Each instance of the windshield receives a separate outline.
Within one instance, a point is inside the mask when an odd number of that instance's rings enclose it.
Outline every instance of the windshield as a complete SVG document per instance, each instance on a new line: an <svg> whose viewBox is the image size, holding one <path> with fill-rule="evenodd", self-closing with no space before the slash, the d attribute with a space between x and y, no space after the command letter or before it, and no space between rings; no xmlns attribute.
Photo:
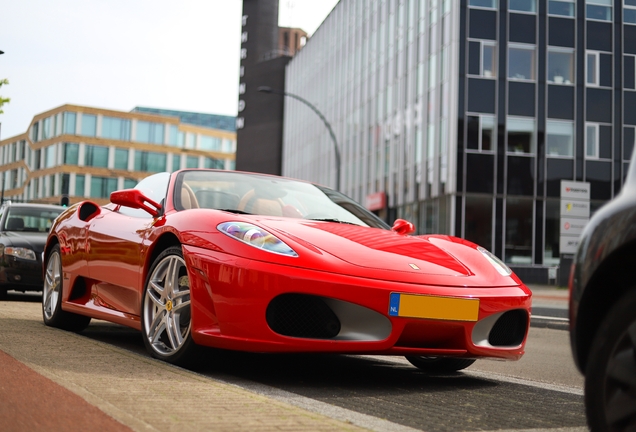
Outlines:
<svg viewBox="0 0 636 432"><path fill-rule="evenodd" d="M5 220L4 231L37 232L48 232L54 221L64 209L62 208L49 208L23 207L18 206L11 207Z"/></svg>
<svg viewBox="0 0 636 432"><path fill-rule="evenodd" d="M331 189L299 181L271 176L233 172L197 170L181 172L176 182L175 199L175 207L181 210L192 208L206 208L223 210L238 213L298 218L329 221L388 229L390 228L383 221L360 205L344 195Z"/></svg>

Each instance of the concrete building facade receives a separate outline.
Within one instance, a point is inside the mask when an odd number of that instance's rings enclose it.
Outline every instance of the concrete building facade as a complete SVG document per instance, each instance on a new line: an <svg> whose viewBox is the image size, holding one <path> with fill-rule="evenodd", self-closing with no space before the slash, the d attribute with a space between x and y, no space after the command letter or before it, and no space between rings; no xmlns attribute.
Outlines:
<svg viewBox="0 0 636 432"><path fill-rule="evenodd" d="M111 191L132 187L141 179L152 173L166 171L170 172L185 168L200 168L235 169L236 133L232 130L235 118L205 114L170 111L170 116L146 112L151 108L137 108L133 113L72 105L63 105L34 117L27 131L23 134L0 141L0 181L4 198L25 202L59 203L63 195L69 196L71 203L89 198L99 204L108 203ZM223 129L212 128L198 124L207 121L230 126ZM191 123L182 121L182 117Z"/></svg>

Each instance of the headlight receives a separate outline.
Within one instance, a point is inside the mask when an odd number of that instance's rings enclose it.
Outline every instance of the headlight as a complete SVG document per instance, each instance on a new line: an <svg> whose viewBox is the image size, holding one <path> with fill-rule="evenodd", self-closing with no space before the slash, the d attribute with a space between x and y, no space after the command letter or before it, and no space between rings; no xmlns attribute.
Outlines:
<svg viewBox="0 0 636 432"><path fill-rule="evenodd" d="M36 260L36 256L33 250L25 248L17 247L5 247L4 250L5 255L15 256L16 257L29 260Z"/></svg>
<svg viewBox="0 0 636 432"><path fill-rule="evenodd" d="M285 243L272 234L252 224L241 222L226 222L218 225L217 229L221 232L244 243L259 249L282 255L296 257L299 255Z"/></svg>
<svg viewBox="0 0 636 432"><path fill-rule="evenodd" d="M477 250L483 254L484 256L502 276L508 276L513 272L506 264L493 254L484 248L482 247L477 247Z"/></svg>

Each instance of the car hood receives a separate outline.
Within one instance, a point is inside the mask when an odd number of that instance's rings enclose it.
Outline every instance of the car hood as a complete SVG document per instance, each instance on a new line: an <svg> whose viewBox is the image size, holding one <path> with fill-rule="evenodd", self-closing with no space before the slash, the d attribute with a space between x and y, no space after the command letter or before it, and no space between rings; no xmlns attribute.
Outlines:
<svg viewBox="0 0 636 432"><path fill-rule="evenodd" d="M22 247L30 249L37 253L41 253L44 249L44 247L48 233L40 232L12 232L8 231L2 233L2 243L7 246L9 245L17 247Z"/></svg>
<svg viewBox="0 0 636 432"><path fill-rule="evenodd" d="M318 248L354 265L368 268L452 276L467 276L472 273L458 260L446 251L423 238L401 235L396 232L382 229L363 227L349 224L305 221L291 226L285 223L281 226L273 221L266 221L266 225L289 236L298 237Z"/></svg>

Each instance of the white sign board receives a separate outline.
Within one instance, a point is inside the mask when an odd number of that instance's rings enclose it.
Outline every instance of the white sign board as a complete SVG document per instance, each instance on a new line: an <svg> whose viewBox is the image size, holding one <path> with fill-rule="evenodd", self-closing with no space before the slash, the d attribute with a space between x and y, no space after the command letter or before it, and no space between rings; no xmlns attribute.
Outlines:
<svg viewBox="0 0 636 432"><path fill-rule="evenodd" d="M571 237L562 235L560 238L560 254L575 254L579 243L579 237L577 236Z"/></svg>
<svg viewBox="0 0 636 432"><path fill-rule="evenodd" d="M581 201L567 200L561 199L561 208L560 215L563 219L565 217L569 217L582 218L589 219L590 213L590 206L589 201Z"/></svg>
<svg viewBox="0 0 636 432"><path fill-rule="evenodd" d="M560 228L560 234L562 235L579 236L587 224L589 220L587 219L568 218L562 217L560 220L561 225Z"/></svg>
<svg viewBox="0 0 636 432"><path fill-rule="evenodd" d="M586 182L577 182L561 180L561 200L580 200L589 201L590 197L590 183Z"/></svg>

